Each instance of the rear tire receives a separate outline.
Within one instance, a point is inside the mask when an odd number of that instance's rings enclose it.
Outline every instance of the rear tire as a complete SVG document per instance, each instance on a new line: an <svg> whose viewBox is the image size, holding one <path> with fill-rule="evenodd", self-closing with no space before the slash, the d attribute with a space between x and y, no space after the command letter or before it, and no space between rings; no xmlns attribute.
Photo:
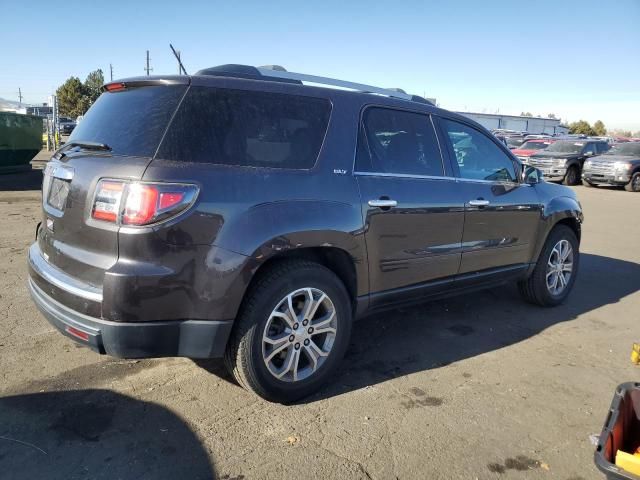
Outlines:
<svg viewBox="0 0 640 480"><path fill-rule="evenodd" d="M541 252L533 272L529 278L518 283L520 292L524 299L531 303L546 307L551 307L561 304L568 296L575 282L579 266L579 245L575 234L572 229L564 225L556 225L550 233ZM566 248L570 249L568 255Z"/></svg>
<svg viewBox="0 0 640 480"><path fill-rule="evenodd" d="M573 186L578 184L580 180L580 169L575 165L573 165L568 168L563 181L565 185Z"/></svg>
<svg viewBox="0 0 640 480"><path fill-rule="evenodd" d="M352 319L352 311L350 298L341 280L330 270L319 264L304 260L288 260L277 264L269 269L249 291L237 318L224 357L226 367L241 386L269 401L284 403L291 403L316 391L334 374L349 344Z"/></svg>
<svg viewBox="0 0 640 480"><path fill-rule="evenodd" d="M627 183L624 187L626 191L631 192L640 192L640 172L637 172L633 174L631 179L629 183Z"/></svg>

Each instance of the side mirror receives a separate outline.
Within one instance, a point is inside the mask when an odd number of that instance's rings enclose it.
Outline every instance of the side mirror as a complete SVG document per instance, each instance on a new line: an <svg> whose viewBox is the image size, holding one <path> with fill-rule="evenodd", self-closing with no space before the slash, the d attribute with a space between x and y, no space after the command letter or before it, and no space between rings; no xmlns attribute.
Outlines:
<svg viewBox="0 0 640 480"><path fill-rule="evenodd" d="M529 185L537 184L541 182L543 178L542 172L538 169L532 166L524 165L522 172L522 183L531 184Z"/></svg>
<svg viewBox="0 0 640 480"><path fill-rule="evenodd" d="M589 151L585 152L585 155L588 156L593 156L594 154L594 152L592 151Z"/></svg>

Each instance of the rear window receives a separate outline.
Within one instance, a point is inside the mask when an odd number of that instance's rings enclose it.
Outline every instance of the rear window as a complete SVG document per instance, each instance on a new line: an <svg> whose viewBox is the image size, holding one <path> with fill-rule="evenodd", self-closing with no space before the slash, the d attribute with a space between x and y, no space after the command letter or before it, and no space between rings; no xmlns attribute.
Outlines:
<svg viewBox="0 0 640 480"><path fill-rule="evenodd" d="M191 87L172 122L158 154L159 158L177 161L257 167L308 169L314 166L324 139L332 105L325 99L272 93L202 87Z"/></svg>
<svg viewBox="0 0 640 480"><path fill-rule="evenodd" d="M170 86L147 86L112 92L104 92L89 110L70 136L69 141L87 141L104 143L111 147L113 154L135 156L150 157L154 155L173 113L186 89L186 85L172 85Z"/></svg>

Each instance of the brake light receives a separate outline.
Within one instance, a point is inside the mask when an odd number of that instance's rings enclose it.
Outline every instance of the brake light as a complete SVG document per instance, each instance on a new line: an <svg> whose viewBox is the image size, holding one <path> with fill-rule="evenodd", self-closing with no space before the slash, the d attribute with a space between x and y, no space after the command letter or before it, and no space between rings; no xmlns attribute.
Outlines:
<svg viewBox="0 0 640 480"><path fill-rule="evenodd" d="M125 83L119 82L115 82L117 83L111 83L104 85L104 89L108 92L112 92L121 91L126 89L126 87Z"/></svg>
<svg viewBox="0 0 640 480"><path fill-rule="evenodd" d="M136 226L143 226L153 224L167 219L177 215L193 204L198 193L198 186L190 184L181 184L129 182L110 180L101 180L97 187L92 210L92 218L116 224Z"/></svg>
<svg viewBox="0 0 640 480"><path fill-rule="evenodd" d="M184 193L170 192L160 194L159 208L164 209L169 208L174 206L182 201L184 197Z"/></svg>

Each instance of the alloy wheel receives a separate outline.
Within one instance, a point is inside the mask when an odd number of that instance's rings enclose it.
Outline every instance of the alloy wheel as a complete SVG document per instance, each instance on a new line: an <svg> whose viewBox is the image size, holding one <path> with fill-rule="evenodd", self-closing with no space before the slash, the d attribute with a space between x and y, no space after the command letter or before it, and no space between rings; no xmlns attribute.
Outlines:
<svg viewBox="0 0 640 480"><path fill-rule="evenodd" d="M262 348L263 360L270 373L279 380L287 382L296 382L308 378L320 368L330 354L336 338L337 328L337 315L335 307L328 295L319 289L307 287L293 291L281 299L271 313L264 329L262 340Z"/></svg>
<svg viewBox="0 0 640 480"><path fill-rule="evenodd" d="M573 270L573 265L574 255L572 246L568 240L563 239L556 243L549 256L546 273L546 282L549 292L553 295L559 295L563 293L568 286Z"/></svg>

